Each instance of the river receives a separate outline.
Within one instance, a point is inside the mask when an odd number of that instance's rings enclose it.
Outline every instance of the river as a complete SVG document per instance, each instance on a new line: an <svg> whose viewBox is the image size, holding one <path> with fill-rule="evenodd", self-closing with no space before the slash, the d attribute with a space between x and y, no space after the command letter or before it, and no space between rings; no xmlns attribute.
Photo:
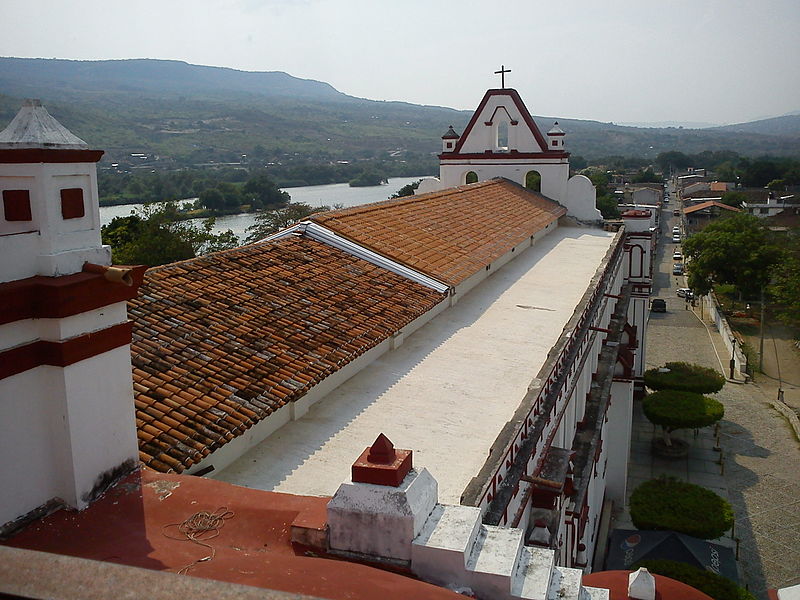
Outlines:
<svg viewBox="0 0 800 600"><path fill-rule="evenodd" d="M348 207L372 203L385 200L404 186L423 177L399 177L390 179L387 185L363 187L351 187L346 183L288 188L283 189L290 194L292 202L305 203L315 207L340 205ZM242 243L246 235L246 229L254 223L255 213L244 213L217 217L213 231L218 233L231 229ZM118 206L100 207L100 218L102 226L108 224L114 217L127 215L141 207L142 203ZM188 199L179 202L190 203L196 199Z"/></svg>

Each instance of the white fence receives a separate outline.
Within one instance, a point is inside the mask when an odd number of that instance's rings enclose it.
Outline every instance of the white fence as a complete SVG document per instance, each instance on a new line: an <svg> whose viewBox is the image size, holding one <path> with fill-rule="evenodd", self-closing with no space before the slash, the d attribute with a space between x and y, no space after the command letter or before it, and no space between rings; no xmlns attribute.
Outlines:
<svg viewBox="0 0 800 600"><path fill-rule="evenodd" d="M713 292L708 295L701 297L703 318L709 323L714 325L721 336L727 350L728 355L721 358L725 367L725 373L726 377L730 375L729 365L726 361L730 360L733 347L735 342L735 350L733 355L735 367L735 376L738 378L747 378L747 359L742 350L739 341L735 336L717 301L716 297Z"/></svg>

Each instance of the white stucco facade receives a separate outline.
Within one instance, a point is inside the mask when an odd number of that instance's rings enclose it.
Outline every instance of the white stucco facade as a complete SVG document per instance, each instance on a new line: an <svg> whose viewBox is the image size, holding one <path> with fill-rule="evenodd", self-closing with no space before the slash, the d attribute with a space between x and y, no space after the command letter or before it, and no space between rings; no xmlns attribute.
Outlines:
<svg viewBox="0 0 800 600"><path fill-rule="evenodd" d="M101 245L99 209L95 163L48 163L0 164L0 195L9 190L25 190L29 192L32 217L31 221L10 221L0 212L0 250L7 264L0 274L0 282L17 280L35 275L58 276L80 271L84 262L107 265L111 263L110 247ZM84 200L84 216L68 219L62 218L60 192L64 189L79 189Z"/></svg>
<svg viewBox="0 0 800 600"><path fill-rule="evenodd" d="M130 335L125 300L133 282L112 283L100 274L111 261L109 248L101 244L99 210L95 162L102 153L91 149L52 118L38 101L27 101L15 119L0 135L0 255L0 396L0 528L53 500L82 509L124 465L131 469L138 457L130 359ZM81 274L86 262L95 264L95 274Z"/></svg>
<svg viewBox="0 0 800 600"><path fill-rule="evenodd" d="M585 222L598 222L602 217L596 206L596 191L588 178L581 176L570 177L564 132L556 124L546 135L542 134L516 91L503 89L487 92L462 136L454 143L450 129L444 139L444 150L440 156L440 174L438 184L431 180L424 180L417 193L467 184L472 180L481 181L501 176L525 186L528 173L537 172L541 178L539 192L567 207L570 216Z"/></svg>

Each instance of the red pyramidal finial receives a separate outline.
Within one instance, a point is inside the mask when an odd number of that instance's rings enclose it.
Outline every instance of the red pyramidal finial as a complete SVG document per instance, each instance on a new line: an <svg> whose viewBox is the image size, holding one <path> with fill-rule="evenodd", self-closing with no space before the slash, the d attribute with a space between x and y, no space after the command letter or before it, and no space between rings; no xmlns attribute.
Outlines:
<svg viewBox="0 0 800 600"><path fill-rule="evenodd" d="M395 449L393 444L382 432L376 439L371 446L366 448L352 466L352 482L357 483L365 483L398 487L412 468L412 450Z"/></svg>
<svg viewBox="0 0 800 600"><path fill-rule="evenodd" d="M382 432L372 444L368 456L368 461L372 463L385 464L393 463L396 457L396 453L393 444Z"/></svg>

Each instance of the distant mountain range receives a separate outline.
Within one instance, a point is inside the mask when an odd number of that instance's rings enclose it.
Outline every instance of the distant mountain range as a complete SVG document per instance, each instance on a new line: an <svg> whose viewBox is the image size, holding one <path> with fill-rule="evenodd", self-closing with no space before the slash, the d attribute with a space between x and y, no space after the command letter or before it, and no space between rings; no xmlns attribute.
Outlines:
<svg viewBox="0 0 800 600"><path fill-rule="evenodd" d="M106 149L110 161L131 152L151 152L185 161L218 160L264 151L265 155L293 153L320 158L349 158L375 156L399 150L426 155L441 151L441 136L451 124L461 132L473 112L442 107L367 100L345 95L327 83L296 78L283 72L246 72L225 68L191 65L185 62L147 59L94 61L0 58L0 124L11 120L25 97L39 97L55 117L94 147ZM567 143L570 152L590 158L614 155L653 157L668 149L692 153L708 150L733 150L745 155L773 154L800 155L800 115L789 115L755 122L702 129L667 127L634 127L559 117L534 117L542 129L549 129L555 119L568 134Z"/></svg>

